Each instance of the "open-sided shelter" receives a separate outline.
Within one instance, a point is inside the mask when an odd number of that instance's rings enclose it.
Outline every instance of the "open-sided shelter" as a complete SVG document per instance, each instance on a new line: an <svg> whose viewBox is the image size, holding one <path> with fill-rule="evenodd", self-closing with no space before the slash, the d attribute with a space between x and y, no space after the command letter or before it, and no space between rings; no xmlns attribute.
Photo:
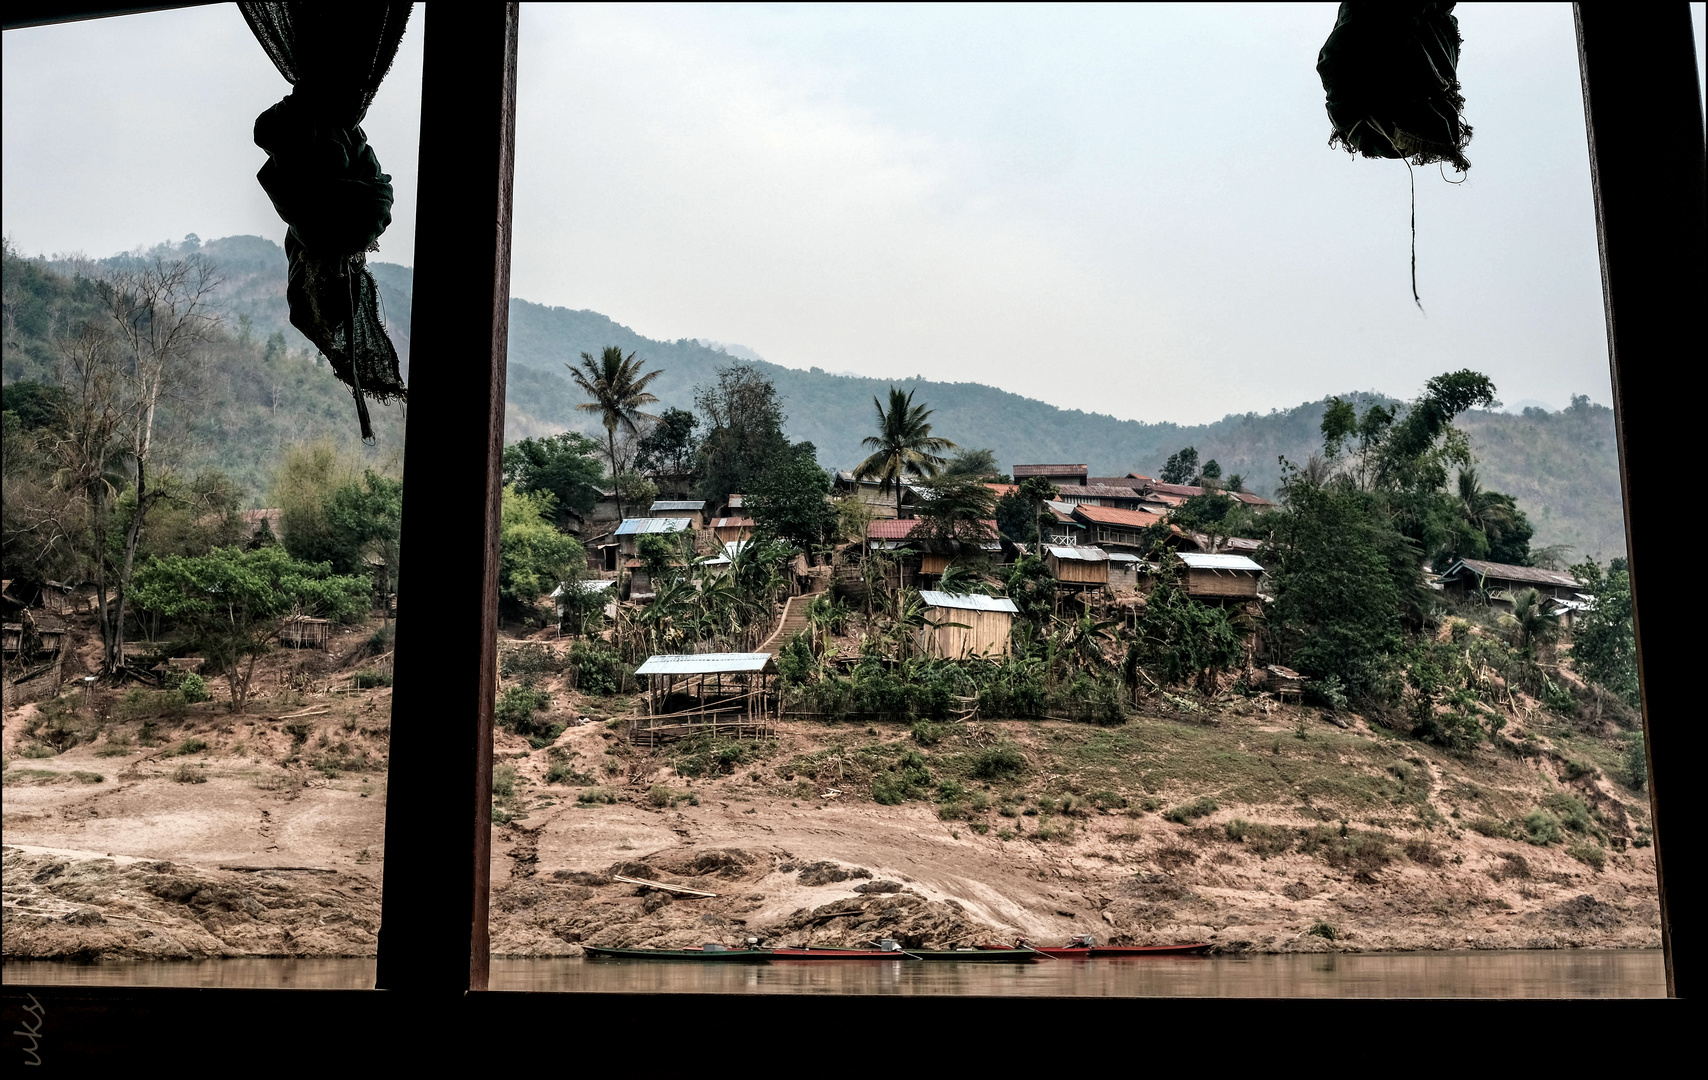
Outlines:
<svg viewBox="0 0 1708 1080"><path fill-rule="evenodd" d="M1009 655L1012 624L1018 609L1011 599L971 594L957 594L934 590L920 590L920 597L928 607L927 616L930 624L920 629L917 636L920 647L928 656L953 658L976 656Z"/></svg>
<svg viewBox="0 0 1708 1080"><path fill-rule="evenodd" d="M631 741L651 745L702 733L735 737L764 737L773 733L771 723L778 711L774 658L768 653L654 654L636 669L635 675L647 677L646 715L631 721L629 729Z"/></svg>

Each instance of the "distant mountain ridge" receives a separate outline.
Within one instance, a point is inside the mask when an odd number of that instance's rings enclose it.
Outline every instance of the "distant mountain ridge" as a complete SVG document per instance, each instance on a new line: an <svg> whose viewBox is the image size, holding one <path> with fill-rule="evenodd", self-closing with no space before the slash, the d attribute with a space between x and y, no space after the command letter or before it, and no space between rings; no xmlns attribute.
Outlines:
<svg viewBox="0 0 1708 1080"><path fill-rule="evenodd" d="M1156 476L1169 454L1189 444L1259 494L1274 496L1282 457L1301 463L1319 446L1323 400L1265 413L1232 414L1209 424L1146 423L1057 406L983 384L865 378L737 358L692 339L654 341L598 312L552 307L513 297L510 308L507 438L574 430L593 433L598 421L574 407L584 399L567 376L565 364L610 344L635 353L662 372L651 388L666 406L693 408L693 387L712 381L719 366L750 362L774 382L785 404L789 437L812 442L826 467L848 467L864 456L858 442L873 429L873 398L898 385L932 408L934 431L967 447L989 447L1005 469L1021 462L1083 463L1100 476L1136 471ZM1612 411L1579 398L1564 411L1525 410L1522 415L1480 411L1461 417L1460 424L1472 435L1484 487L1513 493L1537 527L1536 545L1560 543L1604 559L1624 552L1623 525ZM280 331L291 348L311 348L286 319L284 253L278 245L262 237L232 237L197 244L226 274L221 301L233 321L245 317L261 338ZM390 332L407 366L409 358L412 272L407 266L373 263ZM1356 393L1360 401L1391 400L1380 394ZM132 254L101 261L110 265L138 257Z"/></svg>

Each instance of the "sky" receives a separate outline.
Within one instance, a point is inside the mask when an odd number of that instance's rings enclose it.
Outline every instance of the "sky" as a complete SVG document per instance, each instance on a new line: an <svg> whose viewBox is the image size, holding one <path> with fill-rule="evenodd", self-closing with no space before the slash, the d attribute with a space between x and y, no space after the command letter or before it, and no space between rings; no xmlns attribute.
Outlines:
<svg viewBox="0 0 1708 1080"><path fill-rule="evenodd" d="M1333 152L1314 59L1333 22L1336 5L1140 6L522 6L513 293L536 303L596 310L654 339L698 338L738 344L776 363L866 375L984 382L1063 406L1143 420L1194 423L1367 388L1410 397L1429 376L1468 365L1491 375L1504 402L1564 406L1572 393L1610 400L1602 301L1572 19L1568 4L1460 4L1471 172L1456 186L1439 172ZM250 139L254 117L288 91L231 4L4 33L0 226L20 252L104 255L186 235L284 234L253 174L266 158ZM399 196L378 260L411 263L424 8L418 6L394 68L363 125ZM1410 289L1411 180L1416 184L1418 311ZM1692 4L1700 50L1703 4Z"/></svg>

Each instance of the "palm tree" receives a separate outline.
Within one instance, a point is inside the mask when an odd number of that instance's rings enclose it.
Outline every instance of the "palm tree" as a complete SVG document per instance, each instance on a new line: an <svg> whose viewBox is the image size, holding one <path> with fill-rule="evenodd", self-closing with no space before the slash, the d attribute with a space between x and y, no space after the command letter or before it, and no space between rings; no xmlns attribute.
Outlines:
<svg viewBox="0 0 1708 1080"><path fill-rule="evenodd" d="M600 414L607 433L608 456L614 485L618 472L615 439L618 428L622 427L632 434L638 434L638 421L657 419L652 415L639 411L641 407L659 401L656 396L645 389L662 372L658 369L642 374L642 363L632 351L625 359L619 347L605 346L597 360L587 352L581 352L579 365L566 364L575 384L592 399L576 406L581 411ZM618 499L619 517L623 511L620 493Z"/></svg>
<svg viewBox="0 0 1708 1080"><path fill-rule="evenodd" d="M1511 631L1513 646L1528 655L1534 654L1535 646L1551 640L1558 626L1558 618L1546 612L1539 591L1533 587L1515 593L1512 598L1513 611L1500 616L1499 623Z"/></svg>
<svg viewBox="0 0 1708 1080"><path fill-rule="evenodd" d="M1458 474L1458 493L1456 509L1460 520L1473 531L1480 532L1491 544L1498 539L1515 523L1512 508L1500 495L1483 490L1475 469L1461 469Z"/></svg>
<svg viewBox="0 0 1708 1080"><path fill-rule="evenodd" d="M875 396L879 435L865 437L861 444L874 450L855 470L855 480L880 479L880 494L895 490L897 517L901 512L901 497L904 486L903 477L910 472L928 478L935 476L947 464L942 452L960 449L953 441L931 435L932 425L925 421L933 413L923 405L912 405L914 390L905 394L892 386L889 391L890 402L887 411Z"/></svg>

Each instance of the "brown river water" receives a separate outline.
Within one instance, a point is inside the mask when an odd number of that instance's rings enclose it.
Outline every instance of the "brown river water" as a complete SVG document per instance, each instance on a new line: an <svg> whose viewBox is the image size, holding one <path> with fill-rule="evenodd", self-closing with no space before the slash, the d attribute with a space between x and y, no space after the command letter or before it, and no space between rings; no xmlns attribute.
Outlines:
<svg viewBox="0 0 1708 1080"><path fill-rule="evenodd" d="M1662 954L1657 950L1572 950L1169 957L1092 961L1041 960L1028 964L867 961L840 963L725 963L584 960L580 958L494 959L490 987L496 991L615 992L1186 997L1451 997L1524 998L1662 997L1665 992ZM323 989L352 989L372 986L375 961L356 959L230 959L205 961L72 963L45 961L7 961L0 972L4 984L48 984Z"/></svg>

